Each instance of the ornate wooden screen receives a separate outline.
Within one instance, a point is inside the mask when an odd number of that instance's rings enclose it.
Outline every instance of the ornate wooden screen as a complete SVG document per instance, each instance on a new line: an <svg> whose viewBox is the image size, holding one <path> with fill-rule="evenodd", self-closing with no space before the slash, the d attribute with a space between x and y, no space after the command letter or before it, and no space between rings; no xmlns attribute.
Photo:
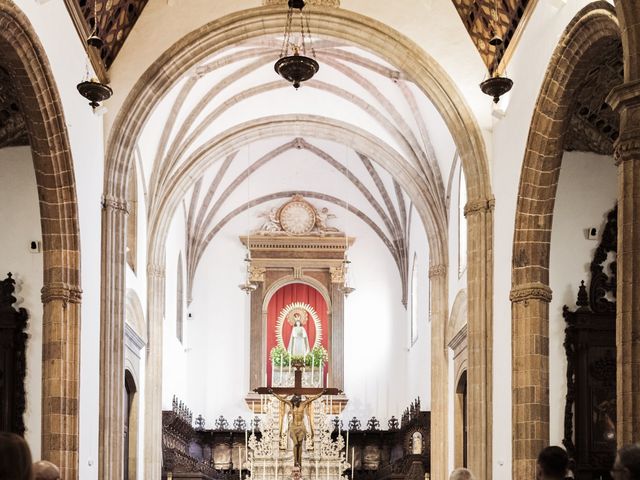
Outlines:
<svg viewBox="0 0 640 480"><path fill-rule="evenodd" d="M23 418L25 407L25 394L24 381L26 370L26 362L25 355L27 336L25 330L27 323L28 315L24 307L17 310L12 306L16 299L13 295L15 288L15 283L10 272L5 280L0 281L0 431L11 431L20 435L24 434L25 428Z"/></svg>
<svg viewBox="0 0 640 480"><path fill-rule="evenodd" d="M614 459L616 446L616 380L615 305L616 271L615 255L617 244L617 207L609 214L601 243L596 250L591 266L591 279L588 292L583 280L579 290L576 311L571 311L565 305L563 315L567 323L564 345L567 357L567 391L565 411L564 444L569 454L575 461L575 480L607 479Z"/></svg>

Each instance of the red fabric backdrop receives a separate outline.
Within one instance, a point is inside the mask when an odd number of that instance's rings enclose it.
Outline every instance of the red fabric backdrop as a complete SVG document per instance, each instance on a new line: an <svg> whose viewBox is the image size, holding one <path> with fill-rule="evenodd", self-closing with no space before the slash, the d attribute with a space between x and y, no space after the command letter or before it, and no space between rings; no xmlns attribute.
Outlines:
<svg viewBox="0 0 640 480"><path fill-rule="evenodd" d="M277 290L268 303L267 316L267 385L271 387L271 362L270 355L271 349L277 345L276 327L278 318L283 309L293 303L299 302L310 305L316 312L320 320L322 331L321 345L329 352L329 336L327 312L327 306L324 298L320 292L311 286L300 283L292 283L284 286ZM310 348L314 346L316 339L316 326L310 313L305 327L307 332ZM284 347L287 348L291 334L292 326L284 319L282 331ZM328 369L328 364L325 373L325 379Z"/></svg>

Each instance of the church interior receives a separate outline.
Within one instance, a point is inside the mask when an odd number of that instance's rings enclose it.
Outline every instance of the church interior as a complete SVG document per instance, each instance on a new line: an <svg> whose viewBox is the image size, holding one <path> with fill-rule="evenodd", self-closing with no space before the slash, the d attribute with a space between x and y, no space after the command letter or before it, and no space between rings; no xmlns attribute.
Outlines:
<svg viewBox="0 0 640 480"><path fill-rule="evenodd" d="M161 479L250 480L446 480L454 469L465 467L481 480L535 479L539 451L552 444L567 451L572 479L611 479L617 448L640 441L640 1L625 0L0 0L0 430L24 436L34 459L54 462L65 480Z"/></svg>

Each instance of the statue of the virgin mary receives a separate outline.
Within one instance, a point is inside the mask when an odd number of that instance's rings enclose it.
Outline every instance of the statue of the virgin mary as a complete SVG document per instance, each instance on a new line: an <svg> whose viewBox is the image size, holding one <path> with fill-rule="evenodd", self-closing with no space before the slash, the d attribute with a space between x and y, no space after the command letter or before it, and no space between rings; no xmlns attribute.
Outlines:
<svg viewBox="0 0 640 480"><path fill-rule="evenodd" d="M302 325L300 313L296 312L294 315L294 322L288 346L288 351L290 356L301 357L308 355L310 351L308 338L306 330Z"/></svg>

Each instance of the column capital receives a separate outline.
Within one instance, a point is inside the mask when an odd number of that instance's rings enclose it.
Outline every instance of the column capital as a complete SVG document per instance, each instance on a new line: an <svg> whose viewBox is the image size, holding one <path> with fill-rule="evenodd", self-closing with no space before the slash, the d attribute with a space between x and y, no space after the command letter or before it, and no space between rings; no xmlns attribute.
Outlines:
<svg viewBox="0 0 640 480"><path fill-rule="evenodd" d="M464 208L464 216L467 217L480 213L485 213L493 210L495 206L495 197L490 197L492 198L484 199L482 198L468 201Z"/></svg>
<svg viewBox="0 0 640 480"><path fill-rule="evenodd" d="M71 285L61 282L51 282L44 285L41 291L41 298L43 305L55 300L61 300L65 306L69 303L80 304L82 297L82 290L79 286Z"/></svg>
<svg viewBox="0 0 640 480"><path fill-rule="evenodd" d="M264 282L265 280L266 268L264 267L260 267L252 266L250 267L249 268L249 281L252 282Z"/></svg>
<svg viewBox="0 0 640 480"><path fill-rule="evenodd" d="M165 270L164 266L152 264L148 264L147 267L147 273L148 277L163 278L165 277Z"/></svg>
<svg viewBox="0 0 640 480"><path fill-rule="evenodd" d="M550 303L552 298L552 291L549 286L539 282L535 282L531 283L528 283L516 286L512 288L509 298L512 303L527 302L530 300L539 300Z"/></svg>
<svg viewBox="0 0 640 480"><path fill-rule="evenodd" d="M103 209L112 209L117 211L121 211L127 214L129 213L127 201L122 199L116 198L110 195L103 195L102 197L101 204Z"/></svg>
<svg viewBox="0 0 640 480"><path fill-rule="evenodd" d="M439 265L434 265L430 266L429 271L429 278L441 277L446 275L447 271L447 266L443 264L437 264Z"/></svg>

